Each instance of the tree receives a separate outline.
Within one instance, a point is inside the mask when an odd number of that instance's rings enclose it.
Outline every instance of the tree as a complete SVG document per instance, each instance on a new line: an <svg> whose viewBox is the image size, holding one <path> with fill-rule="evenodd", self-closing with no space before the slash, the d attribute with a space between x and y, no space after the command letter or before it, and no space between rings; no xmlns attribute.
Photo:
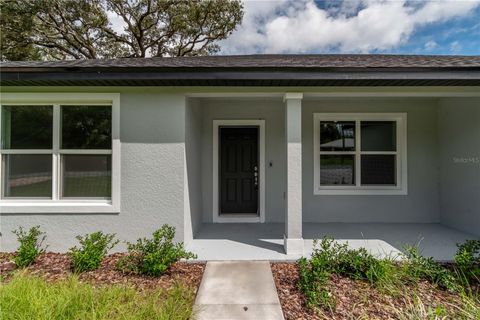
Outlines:
<svg viewBox="0 0 480 320"><path fill-rule="evenodd" d="M0 0L1 16L0 20L2 31L1 42L2 60L53 59L89 59L127 57L207 55L219 51L218 41L227 38L241 21L243 16L243 8L240 0L56 0ZM116 15L123 25L123 32L116 31L110 18Z"/></svg>
<svg viewBox="0 0 480 320"><path fill-rule="evenodd" d="M0 0L0 42L1 60L37 60L41 58L39 50L30 39L33 32L33 20L36 9L32 6L22 1L10 0Z"/></svg>

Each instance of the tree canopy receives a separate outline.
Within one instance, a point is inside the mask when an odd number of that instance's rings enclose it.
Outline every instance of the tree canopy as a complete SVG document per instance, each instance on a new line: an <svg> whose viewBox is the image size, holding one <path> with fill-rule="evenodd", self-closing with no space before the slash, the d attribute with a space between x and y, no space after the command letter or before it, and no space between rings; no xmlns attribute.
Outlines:
<svg viewBox="0 0 480 320"><path fill-rule="evenodd" d="M240 0L21 0L0 0L1 60L26 60L85 59L161 56L187 56L212 54L219 50L218 41L227 38L241 21L243 16L243 8Z"/></svg>

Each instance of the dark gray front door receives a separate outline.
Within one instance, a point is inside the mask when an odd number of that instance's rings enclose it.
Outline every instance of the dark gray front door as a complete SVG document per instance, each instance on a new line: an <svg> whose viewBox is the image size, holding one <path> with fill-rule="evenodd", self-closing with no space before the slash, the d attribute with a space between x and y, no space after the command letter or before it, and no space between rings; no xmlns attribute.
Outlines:
<svg viewBox="0 0 480 320"><path fill-rule="evenodd" d="M258 131L258 127L219 127L220 143L220 214L258 213Z"/></svg>

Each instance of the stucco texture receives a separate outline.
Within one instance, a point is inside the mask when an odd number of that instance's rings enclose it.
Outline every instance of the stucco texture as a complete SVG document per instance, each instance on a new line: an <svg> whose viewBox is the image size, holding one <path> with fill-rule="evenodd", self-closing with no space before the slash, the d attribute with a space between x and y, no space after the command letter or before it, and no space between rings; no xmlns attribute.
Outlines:
<svg viewBox="0 0 480 320"><path fill-rule="evenodd" d="M302 133L303 151L303 222L395 222L428 223L440 222L439 199L439 164L437 158L438 150L437 127L437 101L425 99L386 99L359 98L355 99L323 99L303 101L303 129ZM318 112L371 113L403 112L407 113L408 195L313 195L313 114Z"/></svg>
<svg viewBox="0 0 480 320"><path fill-rule="evenodd" d="M11 231L19 226L28 227L38 225L47 233L47 242L51 251L65 251L76 243L75 236L100 230L104 232L115 233L119 239L131 241L148 235L165 223L177 227L177 240L183 240L184 186L184 174L185 132L184 128L185 100L184 95L167 95L132 93L121 93L120 125L121 153L121 212L113 214L74 214L70 213L60 214L1 214L1 251L13 251L17 246L16 240ZM122 249L125 247L122 243L117 249Z"/></svg>
<svg viewBox="0 0 480 320"><path fill-rule="evenodd" d="M480 236L480 99L446 99L440 102L439 117L439 134L441 177L440 203L442 223L455 228Z"/></svg>
<svg viewBox="0 0 480 320"><path fill-rule="evenodd" d="M480 163L459 164L453 161L454 156L480 158L480 116L479 99L426 99L393 98L319 99L307 98L302 101L302 200L303 222L365 223L369 222L442 223L460 230L480 235ZM132 241L146 236L166 222L177 228L177 240L189 241L204 223L212 222L212 140L212 120L227 119L265 119L265 197L265 222L285 223L286 162L285 105L281 98L186 98L184 93L171 94L150 89L128 88L120 90L121 190L121 211L113 214L70 214L66 213L48 214L0 214L1 251L12 251L18 246L11 231L19 226L27 227L39 225L47 232L47 241L52 251L64 251L76 244L75 236L100 230L104 232L115 233L122 240ZM330 196L313 194L313 115L317 112L407 112L408 160L408 195L370 195ZM122 243L118 250L126 248Z"/></svg>

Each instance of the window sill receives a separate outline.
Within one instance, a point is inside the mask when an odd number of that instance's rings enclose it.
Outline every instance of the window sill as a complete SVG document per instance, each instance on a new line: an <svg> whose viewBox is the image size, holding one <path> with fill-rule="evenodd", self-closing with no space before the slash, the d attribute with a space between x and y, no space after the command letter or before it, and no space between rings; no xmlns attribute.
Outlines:
<svg viewBox="0 0 480 320"><path fill-rule="evenodd" d="M28 202L0 201L0 212L3 214L7 213L12 214L19 213L17 214L38 213L119 213L120 211L119 207L113 205L111 201L97 202L50 202L52 201L44 202Z"/></svg>
<svg viewBox="0 0 480 320"><path fill-rule="evenodd" d="M408 190L395 188L396 189L333 189L324 188L320 189L314 190L314 195L408 195Z"/></svg>

